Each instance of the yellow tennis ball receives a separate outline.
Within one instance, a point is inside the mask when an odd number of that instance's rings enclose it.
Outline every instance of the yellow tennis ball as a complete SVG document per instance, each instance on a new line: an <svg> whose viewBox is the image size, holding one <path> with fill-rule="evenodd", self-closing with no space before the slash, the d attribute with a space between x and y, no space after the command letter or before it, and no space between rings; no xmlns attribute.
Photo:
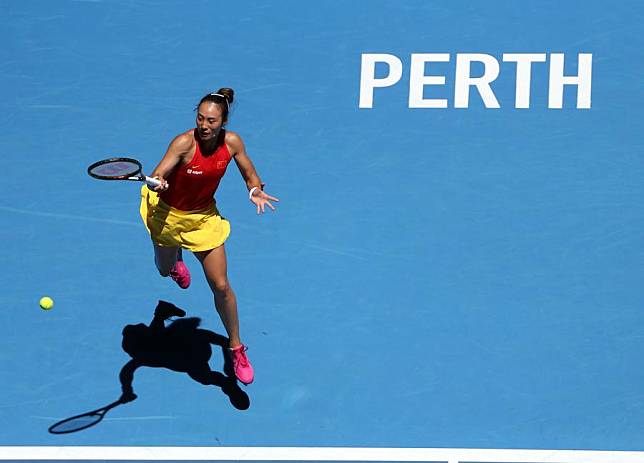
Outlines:
<svg viewBox="0 0 644 463"><path fill-rule="evenodd" d="M49 310L53 308L54 304L53 300L49 297L42 297L39 302L40 306L43 310Z"/></svg>

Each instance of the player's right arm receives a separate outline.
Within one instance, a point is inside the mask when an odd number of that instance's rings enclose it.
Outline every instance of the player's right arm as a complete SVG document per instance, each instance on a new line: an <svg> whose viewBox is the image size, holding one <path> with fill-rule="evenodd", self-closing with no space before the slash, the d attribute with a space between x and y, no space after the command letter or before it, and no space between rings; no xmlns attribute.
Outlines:
<svg viewBox="0 0 644 463"><path fill-rule="evenodd" d="M150 177L158 178L162 184L154 188L155 191L163 191L167 190L169 186L167 181L165 180L176 167L183 162L189 161L188 157L194 142L195 141L190 132L176 136L170 144L165 154L157 166L152 173Z"/></svg>

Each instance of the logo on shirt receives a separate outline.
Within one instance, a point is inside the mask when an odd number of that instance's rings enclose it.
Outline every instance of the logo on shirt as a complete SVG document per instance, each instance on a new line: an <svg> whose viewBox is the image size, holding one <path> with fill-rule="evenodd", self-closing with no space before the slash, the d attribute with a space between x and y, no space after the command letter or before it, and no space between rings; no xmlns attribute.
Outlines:
<svg viewBox="0 0 644 463"><path fill-rule="evenodd" d="M203 170L194 170L197 169L201 166L197 165L195 165L187 169L186 173L193 175L203 175Z"/></svg>

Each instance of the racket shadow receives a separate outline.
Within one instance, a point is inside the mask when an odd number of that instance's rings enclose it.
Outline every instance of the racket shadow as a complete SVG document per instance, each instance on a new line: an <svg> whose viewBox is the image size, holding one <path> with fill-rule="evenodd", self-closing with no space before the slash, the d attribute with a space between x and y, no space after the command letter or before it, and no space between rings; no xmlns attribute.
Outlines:
<svg viewBox="0 0 644 463"><path fill-rule="evenodd" d="M104 407L59 421L48 428L48 431L53 434L64 434L81 431L98 424L103 418L108 411L125 402L130 401L122 398Z"/></svg>
<svg viewBox="0 0 644 463"><path fill-rule="evenodd" d="M141 324L124 326L122 348L133 358L122 367L119 377L123 393L122 398L136 397L133 388L134 372L141 367L164 368L187 374L194 380L204 385L219 387L228 398L232 406L239 410L247 410L250 406L250 398L238 385L227 350L229 339L224 336L199 327L201 320L195 317L173 319L166 327L165 321L173 317L183 317L185 312L169 302L159 301L150 325ZM223 372L213 371L210 367L209 362L213 353L213 346L218 347L223 358Z"/></svg>

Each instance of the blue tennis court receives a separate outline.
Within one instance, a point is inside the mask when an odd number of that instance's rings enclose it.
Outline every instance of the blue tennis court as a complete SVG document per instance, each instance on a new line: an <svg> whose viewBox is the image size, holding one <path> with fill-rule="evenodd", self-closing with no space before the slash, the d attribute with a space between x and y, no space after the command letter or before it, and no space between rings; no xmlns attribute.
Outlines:
<svg viewBox="0 0 644 463"><path fill-rule="evenodd" d="M469 1L202 1L0 0L0 119L0 144L4 173L0 206L3 254L1 350L0 459L211 460L493 461L644 462L644 371L641 366L644 349L644 181L642 62L644 6L639 2ZM203 95L222 86L236 90L229 127L241 135L268 191L281 199L276 212L257 216L237 169L230 167L216 194L218 208L233 226L226 247L229 277L238 299L241 331L256 372L255 383L226 391L168 366L198 358L217 377L224 372L225 331L213 306L212 294L195 257L185 253L194 281L186 291L156 273L150 239L139 217L139 183L97 181L86 174L88 164L113 155L136 157L150 173L175 135L194 126L195 106ZM154 338L155 360L133 367L122 343L127 325L147 333L159 300L186 310L185 319L165 322L175 338ZM113 406L99 423L77 432L53 434L47 430L57 422L117 402L124 382L132 385L137 400ZM581 76L576 83L555 78L557 60L562 58L565 76ZM592 55L592 82L582 67L580 55ZM44 312L37 303L42 296L54 298L54 309ZM584 109L580 87L589 86L592 103ZM520 92L529 96L529 107L516 107ZM480 449L479 453L450 453L439 449ZM367 91L373 97L371 107L359 107ZM562 86L561 108L556 108L556 85ZM364 62L377 56L371 77ZM529 90L524 74L530 60Z"/></svg>

